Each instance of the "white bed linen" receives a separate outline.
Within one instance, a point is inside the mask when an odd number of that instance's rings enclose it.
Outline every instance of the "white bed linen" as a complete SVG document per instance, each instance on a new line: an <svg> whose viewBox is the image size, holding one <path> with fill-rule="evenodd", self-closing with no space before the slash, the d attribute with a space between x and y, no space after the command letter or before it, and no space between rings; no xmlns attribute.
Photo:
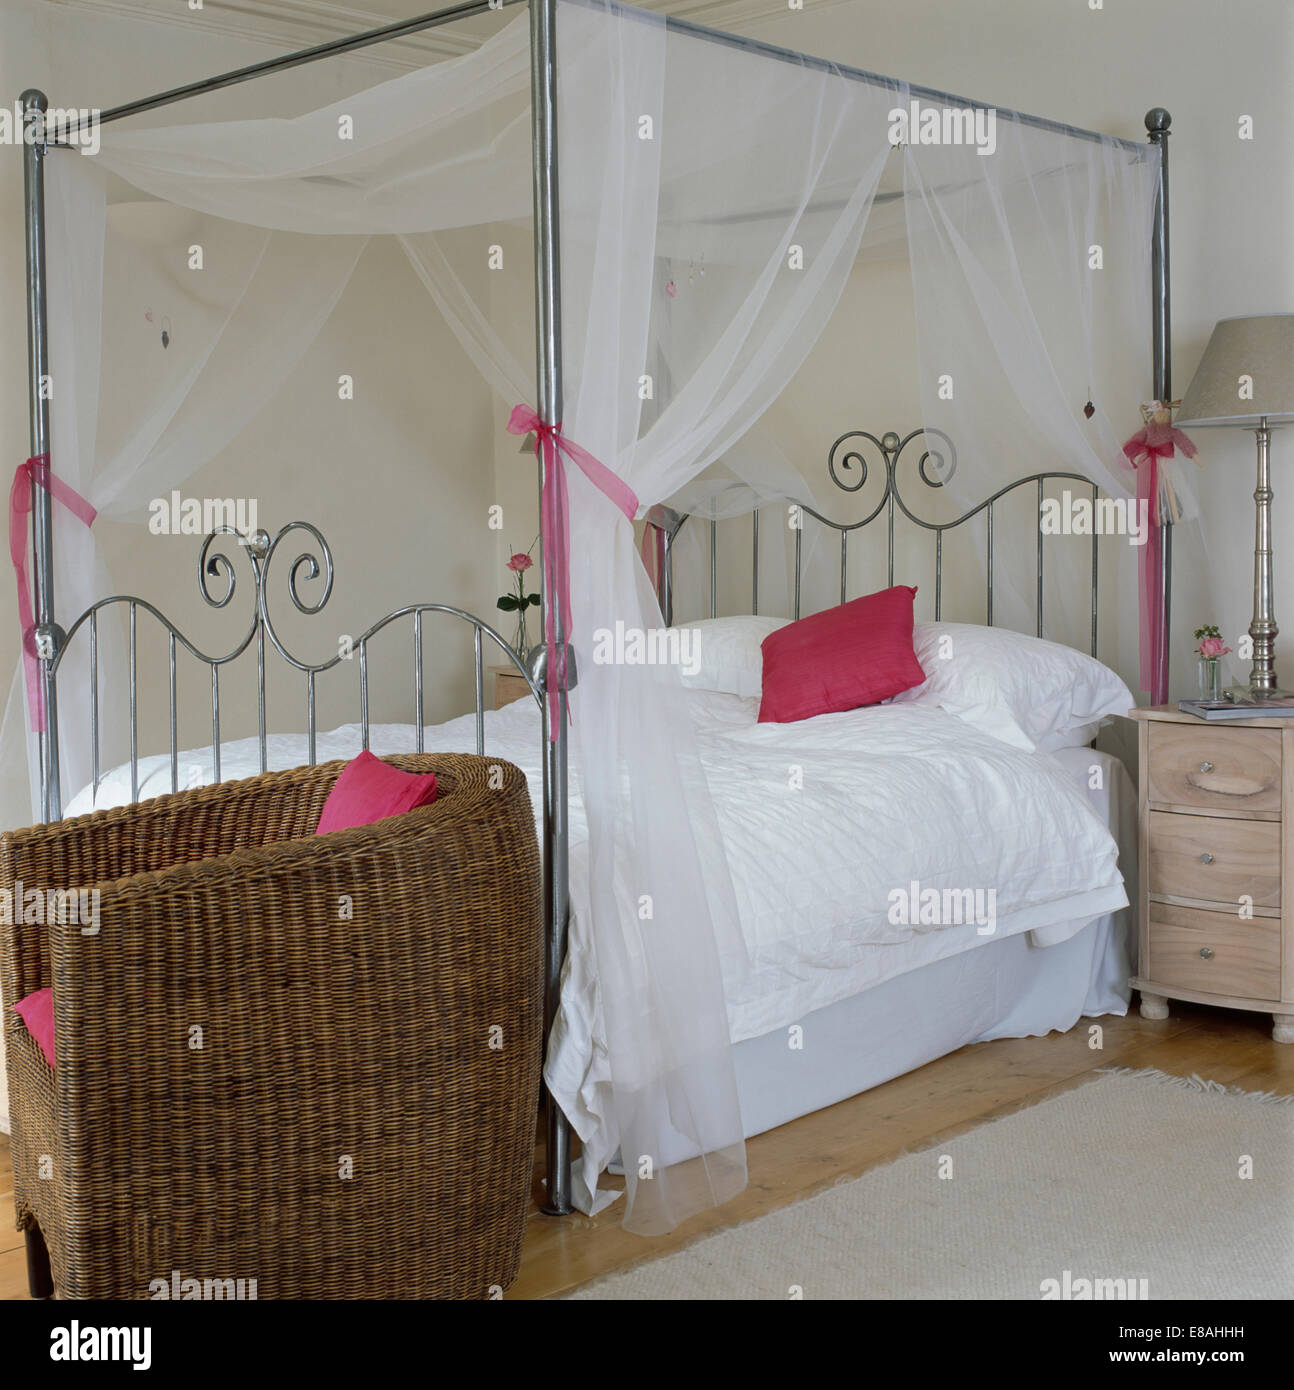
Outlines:
<svg viewBox="0 0 1294 1390"><path fill-rule="evenodd" d="M1127 902L1114 838L1060 762L1011 747L940 710L921 707L876 707L784 725L758 724L755 700L697 690L689 700L733 878L747 957L723 961L732 1041L755 1038L936 960L1026 932L1037 945L1057 944ZM587 835L577 766L572 766L570 828L572 919L561 1006L550 1041L546 1078L585 1145L577 1199L591 1206L597 1175L616 1151L595 961L587 921ZM996 891L996 923L990 936L975 925L906 925L890 922L891 893L915 882L922 888ZM541 750L536 706L524 699L486 716L486 750L524 769L537 811L541 803ZM129 767L107 774L93 797L85 790L68 805L68 816L130 800ZM475 751L475 719L469 715L427 730L426 747L439 751ZM259 771L257 742L248 738L222 745L222 775L227 781ZM318 760L354 756L361 744L358 724L319 735ZM373 725L369 744L377 754L408 752L414 745L412 726ZM306 760L303 735L275 735L267 743L269 768L288 768ZM140 797L170 790L169 756L141 760ZM181 754L180 781L188 786L211 781L210 749Z"/></svg>
<svg viewBox="0 0 1294 1390"><path fill-rule="evenodd" d="M1130 907L1091 921L1062 944L1043 948L1028 933L990 942L909 970L799 1020L801 1047L791 1048L785 1028L737 1044L734 1056L745 1133L748 1138L898 1077L967 1044L999 1037L1036 1036L1073 1027L1082 1017L1126 1014L1135 962L1135 934ZM1116 837L1129 897L1136 901L1136 790L1123 764L1109 754L1078 747L1054 755Z"/></svg>

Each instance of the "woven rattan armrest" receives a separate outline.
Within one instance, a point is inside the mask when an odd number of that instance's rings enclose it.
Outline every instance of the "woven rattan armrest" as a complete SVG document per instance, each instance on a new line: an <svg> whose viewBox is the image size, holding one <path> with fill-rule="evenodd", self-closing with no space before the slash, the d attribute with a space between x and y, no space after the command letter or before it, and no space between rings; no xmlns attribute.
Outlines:
<svg viewBox="0 0 1294 1390"><path fill-rule="evenodd" d="M16 1207L20 1222L35 1220L48 1238L56 1283L68 1297L141 1297L149 1279L177 1269L262 1280L265 1296L474 1297L514 1277L523 1228L539 1075L543 993L543 896L537 835L523 773L506 763L446 754L397 760L412 770L437 773L442 791L436 803L367 827L269 842L99 882L98 930L86 935L75 923L48 926L46 972L53 986L58 1062L52 1072L26 1035L10 1056ZM298 775L318 802L342 765ZM260 777L242 785L272 796L277 784Z"/></svg>
<svg viewBox="0 0 1294 1390"><path fill-rule="evenodd" d="M74 889L228 853L239 846L258 845L312 833L328 793L343 764L331 763L171 794L66 820L0 834L0 891ZM0 979L6 1011L16 1000L51 983L43 924L23 926L21 913L11 913L0 926Z"/></svg>
<svg viewBox="0 0 1294 1390"><path fill-rule="evenodd" d="M453 755L386 758L397 767L438 773L441 796L425 812L321 837L313 833L327 795L346 763L342 761L264 774L0 835L0 889L92 889L97 891L99 928L137 920L158 923L157 902L173 902L175 921L199 911L220 919L222 895L232 902L241 900L234 890L240 882L267 883L277 874L315 876L336 886L336 899L346 894L347 862L379 849L390 838L431 832L452 814L488 825L499 793L515 795L525 776L509 763L489 763L501 772L488 780L479 760ZM17 914L0 914L0 972L7 1029L17 1024L10 1006L33 991L56 983L50 956L51 933L44 924L23 926ZM85 939L98 936L73 923L52 933L64 946L65 969L75 973Z"/></svg>
<svg viewBox="0 0 1294 1390"><path fill-rule="evenodd" d="M332 762L172 793L62 821L4 833L3 845L14 874L33 884L91 883L168 868L173 865L226 854L238 848L313 834L325 799L344 763Z"/></svg>

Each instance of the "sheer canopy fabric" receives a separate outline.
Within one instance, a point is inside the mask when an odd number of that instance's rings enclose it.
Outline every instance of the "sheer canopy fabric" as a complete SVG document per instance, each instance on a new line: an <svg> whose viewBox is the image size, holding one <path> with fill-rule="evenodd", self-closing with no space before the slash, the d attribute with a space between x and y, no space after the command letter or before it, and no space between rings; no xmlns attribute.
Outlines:
<svg viewBox="0 0 1294 1390"><path fill-rule="evenodd" d="M893 96L812 68L775 64L669 31L659 17L566 5L559 9L558 68L592 55L589 81L562 83L560 101L565 430L627 481L646 510L692 479L750 429L804 359L834 307L855 255L886 154L884 114ZM582 675L572 703L590 825L592 921L575 923L573 940L596 957L614 1081L610 1095L636 1230L667 1231L689 1212L723 1201L745 1184L741 1120L731 1063L722 978L740 973L744 950L722 851L676 668L595 664L592 638L600 630L659 627L662 619L628 524L579 478L572 483L575 642ZM652 328L671 272L659 240L682 237L692 223L709 255L711 300L679 336L680 350L662 371ZM752 188L730 170L759 165L761 206L751 208ZM849 192L827 210L825 188Z"/></svg>
<svg viewBox="0 0 1294 1390"><path fill-rule="evenodd" d="M1112 498L1131 504L1136 483L1120 445L1140 424L1139 405L1151 395L1151 230L1159 177L1158 149L1058 134L998 112L995 154L986 158L968 145L908 145L903 152L910 262L916 312L922 423L956 442L956 468L938 479L959 513L977 505L1003 486L1035 472L1069 472L1091 480ZM1090 543L1074 534L1049 546L1044 581L1044 634L1079 644L1090 618ZM1017 544L994 546L994 621L1026 631L1035 629L1038 573L1034 546ZM1137 607L1117 600L1137 590L1135 534L1101 548L1103 561L1118 566L1106 612L1119 623L1119 656L1109 647L1106 656L1126 670L1136 649ZM1005 505L1001 521L1011 521L1009 508L1037 517L1038 499L1025 489ZM1083 484L1065 484L1048 495L1091 499Z"/></svg>
<svg viewBox="0 0 1294 1390"><path fill-rule="evenodd" d="M598 0L561 0L557 20L564 432L628 483L644 512L667 500L714 518L790 501L828 507L830 487L800 449L781 446L759 428L761 418L809 357L858 263L910 254L917 313L922 422L957 439L958 463L940 505L964 508L1036 466L1073 468L1126 496L1117 440L1149 386L1148 241L1158 157L1000 121L994 157L963 148L894 148L891 115L910 100L904 84L857 80L820 63L786 61L670 28L661 17ZM469 357L506 403L533 398L533 369L512 346L518 310L475 294L438 234L528 220L531 197L528 18L507 22L480 49L295 118L106 131L100 157L49 160L53 469L107 515L139 521L146 500L179 484L250 424L321 330L370 236L394 236ZM571 572L578 671L571 732L589 824L588 900L576 906L566 971L592 974L607 1046L587 1102L568 1111L585 1142L578 1196L592 1210L600 1172L619 1154L627 1180L626 1227L658 1234L743 1187L745 1159L724 992L749 966L720 836L676 669L598 663L594 641L600 630L657 628L663 620L626 518L571 469ZM122 328L159 281L188 285L187 329L162 374L145 374ZM56 517L58 603L64 622L113 589L94 545ZM89 781L82 670L62 675L65 792ZM218 272L189 285L174 259L194 244L217 250ZM1002 560L1001 589L1027 598L1031 587L1015 553ZM122 716L123 686L104 671L104 719ZM1106 273L1088 273L1086 248L1104 237ZM1048 576L1066 594L1066 570Z"/></svg>
<svg viewBox="0 0 1294 1390"><path fill-rule="evenodd" d="M1136 483L1120 445L1140 424L1139 405L1151 396L1151 231L1159 178L1159 150L1041 128L997 111L991 156L971 144L920 144L911 139L893 152L854 267L861 298L873 274L901 257L910 280L916 330L916 361L902 366L915 376L925 437L903 453L896 480L905 502L926 522L948 524L1032 473L1073 473L1090 480L1123 506L1133 506ZM846 429L912 429L913 419L860 419L849 410L847 397L823 437L794 442L797 463L771 439L750 434L668 501L694 518L731 519L790 497L843 524L861 519L879 502L885 476L879 451L857 442L869 465L868 485L852 496L831 481L825 462L830 438ZM995 505L992 621L1028 632L1037 627L1037 491L1018 488ZM1057 640L1084 645L1091 625L1092 542L1082 530L1047 541L1043 576L1043 632ZM1137 667L1137 535L1117 534L1100 540L1101 655L1127 673ZM988 617L987 514L945 537L944 615L982 622ZM801 537L805 612L838 598L839 537L806 518ZM790 615L793 531L773 515L761 532L761 609ZM935 599L933 547L899 514L896 545L903 581L922 584L921 607L931 616ZM676 591L689 594L708 581L709 540L690 522L676 544ZM1046 486L1048 502L1091 501L1091 487L1060 480ZM1180 464L1174 474L1186 519L1196 514L1193 481ZM875 528L856 537L852 550L885 544ZM842 463L840 475L852 486L860 475ZM673 339L662 332L661 353L668 363ZM868 322L861 331L881 336L885 325Z"/></svg>

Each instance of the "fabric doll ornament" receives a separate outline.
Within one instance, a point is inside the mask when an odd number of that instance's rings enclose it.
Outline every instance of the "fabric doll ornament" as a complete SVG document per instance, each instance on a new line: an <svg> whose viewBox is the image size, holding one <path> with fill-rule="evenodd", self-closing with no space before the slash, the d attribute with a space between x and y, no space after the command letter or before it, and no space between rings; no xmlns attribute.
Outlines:
<svg viewBox="0 0 1294 1390"><path fill-rule="evenodd" d="M1174 524L1181 521L1180 509L1172 481L1171 463L1177 450L1200 465L1196 447L1186 434L1172 425L1172 409L1181 403L1154 401L1141 407L1144 426L1123 445L1123 451L1139 475L1138 495L1150 501L1151 520L1158 525L1165 505Z"/></svg>

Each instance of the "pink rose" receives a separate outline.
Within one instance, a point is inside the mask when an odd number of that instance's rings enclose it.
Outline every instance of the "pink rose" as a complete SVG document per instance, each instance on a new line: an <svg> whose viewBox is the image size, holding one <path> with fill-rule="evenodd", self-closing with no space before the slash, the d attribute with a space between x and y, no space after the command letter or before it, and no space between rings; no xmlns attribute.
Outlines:
<svg viewBox="0 0 1294 1390"><path fill-rule="evenodd" d="M1205 658L1216 658L1231 652L1231 648L1225 646L1222 639L1209 637L1200 640L1198 650L1200 655Z"/></svg>
<svg viewBox="0 0 1294 1390"><path fill-rule="evenodd" d="M524 553L515 553L509 560L506 567L511 571L515 573L520 573L526 571L532 566L533 562L530 556Z"/></svg>

